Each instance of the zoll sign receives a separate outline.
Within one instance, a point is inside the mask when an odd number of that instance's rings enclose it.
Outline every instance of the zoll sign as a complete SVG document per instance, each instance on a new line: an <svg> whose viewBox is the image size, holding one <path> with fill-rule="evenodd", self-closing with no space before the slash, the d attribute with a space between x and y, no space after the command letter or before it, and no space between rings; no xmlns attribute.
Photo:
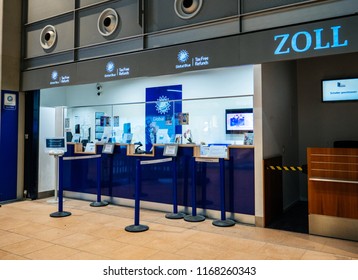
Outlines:
<svg viewBox="0 0 358 280"><path fill-rule="evenodd" d="M320 28L314 29L310 31L308 30L300 31L293 34L287 33L276 35L274 36L274 40L278 43L276 48L274 52L275 55L281 55L288 54L291 52L302 53L306 52L310 50L315 50L317 51L325 49L334 48L339 48L348 46L349 42L346 38L341 38L341 30L342 26L336 25L338 26L333 26L328 29Z"/></svg>

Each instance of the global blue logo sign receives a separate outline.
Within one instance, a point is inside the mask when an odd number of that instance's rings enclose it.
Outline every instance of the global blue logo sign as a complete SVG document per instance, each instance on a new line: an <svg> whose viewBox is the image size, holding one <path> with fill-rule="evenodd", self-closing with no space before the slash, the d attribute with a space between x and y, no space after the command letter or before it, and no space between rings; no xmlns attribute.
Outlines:
<svg viewBox="0 0 358 280"><path fill-rule="evenodd" d="M106 63L105 69L106 73L104 74L104 78L111 78L125 76L129 76L130 74L130 68L125 66L116 66L114 62L112 61L110 61Z"/></svg>
<svg viewBox="0 0 358 280"><path fill-rule="evenodd" d="M51 74L51 78L50 85L66 84L70 83L70 76L68 75L59 75L58 71L54 70Z"/></svg>
<svg viewBox="0 0 358 280"><path fill-rule="evenodd" d="M115 69L115 64L111 61L109 61L106 65L106 69L107 73L112 73Z"/></svg>
<svg viewBox="0 0 358 280"><path fill-rule="evenodd" d="M58 72L57 71L53 71L51 74L51 78L54 82L55 81L58 79Z"/></svg>
<svg viewBox="0 0 358 280"><path fill-rule="evenodd" d="M165 114L169 112L171 106L169 100L169 98L165 96L161 96L157 99L156 104L156 108L157 112L161 114Z"/></svg>
<svg viewBox="0 0 358 280"><path fill-rule="evenodd" d="M189 57L189 54L187 50L182 50L180 51L179 52L177 58L180 63L184 63L188 61Z"/></svg>
<svg viewBox="0 0 358 280"><path fill-rule="evenodd" d="M190 68L192 65L189 59L190 59L189 52L186 50L183 49L179 51L177 55L177 59L180 64L177 64L175 68L177 69L186 68Z"/></svg>
<svg viewBox="0 0 358 280"><path fill-rule="evenodd" d="M177 69L189 68L194 67L201 67L209 65L209 56L204 56L202 55L198 56L194 56L190 57L189 53L187 50L183 49L179 51L177 55L177 59L179 63L174 67Z"/></svg>
<svg viewBox="0 0 358 280"><path fill-rule="evenodd" d="M108 61L105 67L106 73L104 76L106 78L116 77L117 75L116 71L115 70L115 65L113 61L109 61L109 63Z"/></svg>

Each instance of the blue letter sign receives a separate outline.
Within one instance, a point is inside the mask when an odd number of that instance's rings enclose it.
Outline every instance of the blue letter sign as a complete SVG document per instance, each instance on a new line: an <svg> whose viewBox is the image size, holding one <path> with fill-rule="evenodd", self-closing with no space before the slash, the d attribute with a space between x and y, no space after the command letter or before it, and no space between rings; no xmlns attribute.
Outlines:
<svg viewBox="0 0 358 280"><path fill-rule="evenodd" d="M317 50L342 47L348 46L348 40L340 41L340 33L341 26L332 26L330 31L325 32L331 32L331 41L327 41L323 42L322 36L325 31L323 28L315 29L311 32L307 31L301 31L297 32L291 36L289 33L276 35L274 36L274 40L279 42L274 52L275 55L279 55L288 54L292 51L298 53L303 53L309 51L310 49ZM298 40L300 40L302 46L298 45ZM302 45L302 41L304 44Z"/></svg>

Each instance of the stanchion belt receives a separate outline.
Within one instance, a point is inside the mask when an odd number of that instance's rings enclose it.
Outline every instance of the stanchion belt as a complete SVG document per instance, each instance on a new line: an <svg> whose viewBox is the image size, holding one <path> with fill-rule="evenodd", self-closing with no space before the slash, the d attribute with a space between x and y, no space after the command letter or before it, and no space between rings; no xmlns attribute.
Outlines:
<svg viewBox="0 0 358 280"><path fill-rule="evenodd" d="M161 159L151 160L140 161L141 166L142 165L146 165L159 163L168 162L172 161L172 158L165 158Z"/></svg>
<svg viewBox="0 0 358 280"><path fill-rule="evenodd" d="M98 158L102 156L100 155L93 155L91 156L81 156L67 157L63 157L63 160L74 160L85 159L89 159Z"/></svg>

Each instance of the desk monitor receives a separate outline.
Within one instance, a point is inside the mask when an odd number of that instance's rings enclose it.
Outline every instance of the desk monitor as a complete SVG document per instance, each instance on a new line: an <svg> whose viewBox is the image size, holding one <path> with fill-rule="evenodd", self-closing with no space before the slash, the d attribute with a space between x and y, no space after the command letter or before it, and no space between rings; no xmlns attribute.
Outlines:
<svg viewBox="0 0 358 280"><path fill-rule="evenodd" d="M66 140L67 142L71 142L73 137L73 136L72 132L68 131L66 133Z"/></svg>
<svg viewBox="0 0 358 280"><path fill-rule="evenodd" d="M107 154L113 154L115 145L114 143L105 143L103 146L102 153Z"/></svg>
<svg viewBox="0 0 358 280"><path fill-rule="evenodd" d="M178 146L177 144L166 144L164 145L163 156L170 156L175 157L177 156Z"/></svg>

